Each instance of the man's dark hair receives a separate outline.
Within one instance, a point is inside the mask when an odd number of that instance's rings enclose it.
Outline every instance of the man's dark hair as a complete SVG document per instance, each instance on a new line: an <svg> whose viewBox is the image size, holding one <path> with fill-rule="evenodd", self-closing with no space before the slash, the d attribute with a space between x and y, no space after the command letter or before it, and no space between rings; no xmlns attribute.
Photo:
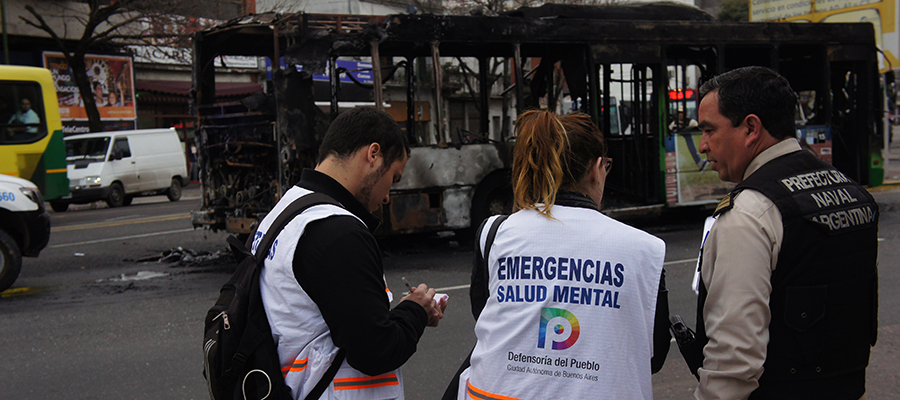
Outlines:
<svg viewBox="0 0 900 400"><path fill-rule="evenodd" d="M762 124L775 139L781 140L794 135L794 114L798 98L787 80L776 72L768 68L756 66L735 69L719 75L704 83L700 88L700 94L701 98L710 92L718 90L718 107L721 114L730 120L735 127L739 125L747 115L754 114L758 116Z"/></svg>
<svg viewBox="0 0 900 400"><path fill-rule="evenodd" d="M317 163L321 163L328 155L334 155L340 159L345 159L362 147L375 143L379 144L383 153L384 165L388 167L402 158L404 154L408 156L410 151L407 139L400 128L390 115L383 111L368 107L358 107L341 114L330 124L319 150Z"/></svg>

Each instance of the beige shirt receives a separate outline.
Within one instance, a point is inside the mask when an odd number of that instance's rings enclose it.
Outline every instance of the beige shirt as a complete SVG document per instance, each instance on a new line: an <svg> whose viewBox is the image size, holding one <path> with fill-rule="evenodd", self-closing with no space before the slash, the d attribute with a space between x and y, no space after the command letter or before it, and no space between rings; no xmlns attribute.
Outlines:
<svg viewBox="0 0 900 400"><path fill-rule="evenodd" d="M746 399L758 386L758 380L762 374L769 339L771 276L776 266L783 237L783 226L780 212L771 200L754 190L745 190L735 197L733 208L718 217L711 229L704 245L701 275L708 294L703 311L706 333L710 340L704 349L704 364L699 370L699 385L694 394L695 399ZM797 140L790 137L765 150L752 160L744 173L744 180L765 164L778 157L801 149Z"/></svg>

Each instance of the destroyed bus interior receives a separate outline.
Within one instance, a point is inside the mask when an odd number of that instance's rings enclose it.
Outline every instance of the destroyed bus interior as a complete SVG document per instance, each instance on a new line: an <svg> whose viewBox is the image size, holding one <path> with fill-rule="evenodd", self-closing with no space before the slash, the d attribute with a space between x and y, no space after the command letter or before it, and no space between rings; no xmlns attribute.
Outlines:
<svg viewBox="0 0 900 400"><path fill-rule="evenodd" d="M872 186L880 184L881 109L874 37L871 24L720 23L692 7L665 5L664 12L647 12L663 6L650 4L622 12L619 7L556 6L522 10L499 16L448 16L432 15L348 16L305 14L247 16L194 35L193 112L197 118L202 204L192 215L193 225L248 234L287 189L298 181L301 168L314 166L318 146L330 121L339 113L354 106L380 107L394 117L409 139L413 151L402 180L392 187L391 202L382 208L380 234L449 231L468 234L488 215L511 212L510 171L515 117L527 109L538 108L590 114L605 135L616 166L607 179L603 210L615 217L716 203L732 186L719 180L698 149L700 138L697 122L698 87L712 76L742 66L763 65L781 72L798 92L797 133L801 143L857 181ZM223 102L215 96L216 58L228 55L254 56L266 63L265 91L236 102Z"/></svg>

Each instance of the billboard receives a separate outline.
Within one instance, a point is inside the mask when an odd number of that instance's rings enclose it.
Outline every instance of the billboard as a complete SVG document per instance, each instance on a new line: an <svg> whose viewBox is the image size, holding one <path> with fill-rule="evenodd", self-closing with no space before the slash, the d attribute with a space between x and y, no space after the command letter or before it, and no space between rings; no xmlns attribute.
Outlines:
<svg viewBox="0 0 900 400"><path fill-rule="evenodd" d="M99 55L85 55L85 61L87 74L93 89L92 93L104 124L108 129L134 129L137 114L134 93L133 63L131 57ZM65 133L78 133L87 132L87 117L81 93L74 80L70 66L61 52L43 52L44 67L50 70L53 77L58 99L61 118L63 122Z"/></svg>
<svg viewBox="0 0 900 400"><path fill-rule="evenodd" d="M750 0L750 21L757 22L773 21L788 22L866 22L874 24L876 44L885 55L879 58L879 69L884 72L892 68L900 68L900 19L900 7L897 0Z"/></svg>

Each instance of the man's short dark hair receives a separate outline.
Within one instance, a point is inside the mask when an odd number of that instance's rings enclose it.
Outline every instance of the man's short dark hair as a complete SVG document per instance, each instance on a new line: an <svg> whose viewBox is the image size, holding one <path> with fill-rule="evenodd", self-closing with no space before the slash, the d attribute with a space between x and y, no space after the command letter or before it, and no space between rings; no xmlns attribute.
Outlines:
<svg viewBox="0 0 900 400"><path fill-rule="evenodd" d="M321 163L328 155L333 155L340 159L345 159L359 149L372 143L378 143L381 147L385 165L389 166L409 153L409 146L405 136L400 128L390 115L383 111L368 107L358 107L341 114L330 124L319 150L317 163Z"/></svg>
<svg viewBox="0 0 900 400"><path fill-rule="evenodd" d="M700 88L700 94L701 98L710 92L718 90L718 107L721 114L730 120L735 127L739 125L747 115L754 114L758 116L762 124L774 138L780 140L795 135L794 116L798 98L787 80L776 72L766 67L753 66L735 69L719 75L704 83Z"/></svg>

